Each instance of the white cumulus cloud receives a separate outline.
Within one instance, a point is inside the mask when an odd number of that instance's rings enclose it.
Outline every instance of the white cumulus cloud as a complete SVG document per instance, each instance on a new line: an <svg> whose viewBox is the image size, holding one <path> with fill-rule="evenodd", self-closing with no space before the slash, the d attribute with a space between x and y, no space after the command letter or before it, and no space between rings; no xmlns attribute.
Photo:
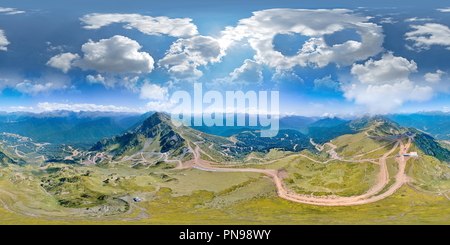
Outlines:
<svg viewBox="0 0 450 245"><path fill-rule="evenodd" d="M277 70L272 76L272 80L277 83L299 84L303 84L304 82L305 81L301 78L291 70Z"/></svg>
<svg viewBox="0 0 450 245"><path fill-rule="evenodd" d="M274 85L274 89L277 90L286 90L295 91L302 88L303 87L305 83L303 79L297 75L294 71L287 69L289 70L279 70L277 69L275 73L272 75L271 80L275 83Z"/></svg>
<svg viewBox="0 0 450 245"><path fill-rule="evenodd" d="M86 78L86 80L90 83L100 83L105 84L105 76L104 78L101 74L97 74L96 76L91 75L87 75Z"/></svg>
<svg viewBox="0 0 450 245"><path fill-rule="evenodd" d="M164 101L151 101L146 104L146 110L149 111L156 111L169 112L178 104L174 101L168 100Z"/></svg>
<svg viewBox="0 0 450 245"><path fill-rule="evenodd" d="M314 86L313 90L317 91L326 92L331 92L338 91L340 87L340 83L331 79L331 74L320 79L315 79L314 82Z"/></svg>
<svg viewBox="0 0 450 245"><path fill-rule="evenodd" d="M357 76L361 83L377 84L384 83L389 83L402 80L407 78L410 73L417 71L417 64L413 61L409 61L402 57L397 57L392 54L392 52L387 52L389 53L384 54L380 60L375 61L372 59L366 61L364 65L360 64L354 64L351 69L351 73Z"/></svg>
<svg viewBox="0 0 450 245"><path fill-rule="evenodd" d="M390 112L399 107L404 103L408 101L414 101L421 102L429 100L433 97L433 89L428 86L421 87L408 80L404 80L390 84L375 85L371 84L369 85L359 84L352 84L346 88L344 88L344 96L350 100L354 100L355 104L367 106L367 111L371 114L385 114Z"/></svg>
<svg viewBox="0 0 450 245"><path fill-rule="evenodd" d="M235 82L252 83L261 83L263 79L262 70L262 69L261 65L249 59L246 59L241 67L237 68L231 73L230 72L231 78L231 80Z"/></svg>
<svg viewBox="0 0 450 245"><path fill-rule="evenodd" d="M390 52L384 54L380 60L375 61L371 59L362 65L354 65L350 71L359 80L348 84L341 85L341 89L344 93L344 97L358 105L362 105L366 106L366 111L372 114L385 114L391 112L405 103L411 101L421 102L429 100L434 96L434 89L429 86L421 86L412 81L408 78L411 73L417 71L417 64L413 61L409 61L402 57L396 57Z"/></svg>
<svg viewBox="0 0 450 245"><path fill-rule="evenodd" d="M236 41L246 38L251 46L256 52L254 58L256 62L260 62L279 69L288 69L294 67L295 65L321 67L325 66L332 62L338 65L351 65L353 62L366 59L381 52L384 36L382 33L382 27L372 23L368 23L366 18L351 14L351 10L341 9L320 9L316 10L300 9L270 9L261 11L254 12L252 17L245 19L241 19L236 27L227 27L222 33L221 43L231 45ZM291 33L297 33L301 35L311 37L303 45L296 55L292 56L286 56L275 50L272 42L276 34L289 34ZM349 40L341 44L336 44L330 47L324 42L324 35L344 30L350 28L355 29L361 36L361 42Z"/></svg>
<svg viewBox="0 0 450 245"><path fill-rule="evenodd" d="M147 103L145 107L147 111L161 111L168 112L177 105L177 102L169 99L168 89L172 86L172 83L170 82L163 86L151 83L149 80L145 80L143 85L140 89L140 98L145 99L152 100Z"/></svg>
<svg viewBox="0 0 450 245"><path fill-rule="evenodd" d="M72 61L79 58L79 55L77 54L67 53L63 53L52 57L46 64L49 66L59 69L63 72L66 73L72 68Z"/></svg>
<svg viewBox="0 0 450 245"><path fill-rule="evenodd" d="M0 30L0 50L6 51L7 49L7 47L5 47L11 43L7 40L7 39L5 35L3 30Z"/></svg>
<svg viewBox="0 0 450 245"><path fill-rule="evenodd" d="M152 71L154 67L154 60L148 53L137 51L143 47L136 41L120 35L116 35L108 39L102 39L98 42L90 41L82 45L82 51L84 54L83 58L74 61L73 65L81 68L84 70L94 70L98 72L102 72L115 74L128 73L148 73Z"/></svg>
<svg viewBox="0 0 450 245"><path fill-rule="evenodd" d="M51 58L47 63L47 65L60 69L65 72L74 67L78 67L84 70L94 70L101 73L117 74L138 73L150 73L154 67L154 60L147 52L138 52L142 47L138 42L127 37L116 35L108 39L102 39L98 42L90 41L82 45L83 58L82 58L77 54L67 53L59 54Z"/></svg>
<svg viewBox="0 0 450 245"><path fill-rule="evenodd" d="M215 89L219 90L224 89L236 89L240 88L244 85L253 84L260 84L263 80L262 70L262 66L254 61L249 59L246 59L241 67L236 68L233 72L229 73L228 77L214 79L211 83L207 83L206 86L210 89Z"/></svg>
<svg viewBox="0 0 450 245"><path fill-rule="evenodd" d="M167 100L168 96L168 88L166 87L162 87L158 85L150 83L149 81L145 81L144 85L141 87L140 96L141 99L158 100L162 101Z"/></svg>
<svg viewBox="0 0 450 245"><path fill-rule="evenodd" d="M166 56L158 62L159 65L167 69L169 74L176 80L196 80L204 74L196 68L201 65L205 66L211 63L219 62L221 58L226 54L218 39L207 36L195 36L190 38L184 39L183 38L179 39L171 45L170 49L166 52Z"/></svg>
<svg viewBox="0 0 450 245"><path fill-rule="evenodd" d="M406 40L410 40L414 42L413 47L417 49L417 50L428 49L433 45L438 45L447 46L447 49L450 49L450 29L446 26L441 24L433 23L427 23L423 25L412 25L411 28L417 29L414 31L408 32L404 35L407 35Z"/></svg>
<svg viewBox="0 0 450 245"><path fill-rule="evenodd" d="M436 73L426 73L424 76L425 80L432 83L436 83L440 81L441 80L441 76L446 73L440 70L437 70Z"/></svg>
<svg viewBox="0 0 450 245"><path fill-rule="evenodd" d="M21 76L14 76L7 78L0 78L1 85L0 88L11 88L16 90L21 93L26 94L33 96L38 95L42 95L47 96L52 92L58 90L69 91L75 92L76 88L71 84L72 81L70 77L66 75L58 73L44 73L38 78L27 78L25 79Z"/></svg>
<svg viewBox="0 0 450 245"><path fill-rule="evenodd" d="M119 14L115 13L111 14L104 14L94 13L83 16L80 20L87 25L83 27L86 29L96 29L115 23L128 23L123 27L127 29L135 28L144 33L150 35L158 35L165 34L176 37L190 37L198 34L197 27L192 22L191 24L192 19L186 18L169 18L164 16L154 17L137 14Z"/></svg>

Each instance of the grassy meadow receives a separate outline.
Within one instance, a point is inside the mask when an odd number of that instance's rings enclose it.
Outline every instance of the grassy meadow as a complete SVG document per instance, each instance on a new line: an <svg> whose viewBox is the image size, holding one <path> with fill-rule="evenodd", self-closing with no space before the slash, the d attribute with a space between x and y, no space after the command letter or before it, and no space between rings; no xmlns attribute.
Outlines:
<svg viewBox="0 0 450 245"><path fill-rule="evenodd" d="M405 185L392 195L378 202L362 205L342 207L327 207L295 203L277 197L275 187L272 181L262 174L254 173L211 172L194 169L174 170L136 170L128 167L112 169L91 168L84 186L94 192L127 199L131 204L126 213L98 216L77 210L86 208L71 208L61 207L57 202L58 195L47 195L36 178L31 180L24 169L14 169L23 171L21 176L13 170L2 170L0 179L3 190L0 194L0 198L7 208L3 204L0 208L0 224L16 224L449 224L450 212L449 199L444 195L423 190L416 186ZM342 171L352 171L356 173L347 182L364 189L358 183L363 166L367 174L368 162L358 166L338 161L321 166L309 164L303 159L294 157L273 163L268 168L285 167L289 170L296 170L304 179L294 178L294 185L304 186L322 192L332 183L337 183L335 188L331 188L335 194L356 191L350 188L343 188L337 180L343 177ZM125 182L115 185L102 182L107 178L111 179L124 178ZM440 182L436 180L440 188L448 185L447 181ZM142 202L132 202L131 197L139 196ZM414 167L419 162L409 165L407 170L414 172ZM388 172L396 173L394 164ZM82 169L74 175L87 173ZM295 166L301 166L306 169L301 170ZM318 176L319 172L324 172L323 176Z"/></svg>

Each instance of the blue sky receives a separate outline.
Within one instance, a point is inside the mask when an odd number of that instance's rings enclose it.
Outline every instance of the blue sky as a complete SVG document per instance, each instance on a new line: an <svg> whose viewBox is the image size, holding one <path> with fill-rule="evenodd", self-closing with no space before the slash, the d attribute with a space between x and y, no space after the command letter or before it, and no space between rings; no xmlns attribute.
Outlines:
<svg viewBox="0 0 450 245"><path fill-rule="evenodd" d="M280 113L310 116L357 116L365 113L380 114L426 110L448 110L450 106L450 6L440 1L228 1L144 1L140 0L122 1L19 1L0 2L0 111L23 110L37 112L54 109L131 111L142 112L153 110L170 111L176 104L170 97L176 91L183 90L192 94L194 83L202 83L204 92L215 90L225 95L225 91L280 91Z"/></svg>

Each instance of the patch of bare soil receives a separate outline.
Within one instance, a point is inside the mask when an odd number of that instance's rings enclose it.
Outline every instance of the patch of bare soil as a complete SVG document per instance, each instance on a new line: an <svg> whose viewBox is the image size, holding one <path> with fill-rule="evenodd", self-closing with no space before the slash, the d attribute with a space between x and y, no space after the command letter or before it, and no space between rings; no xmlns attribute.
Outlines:
<svg viewBox="0 0 450 245"><path fill-rule="evenodd" d="M289 178L289 176L286 170L284 169L280 170L278 170L277 176L281 179L285 179Z"/></svg>

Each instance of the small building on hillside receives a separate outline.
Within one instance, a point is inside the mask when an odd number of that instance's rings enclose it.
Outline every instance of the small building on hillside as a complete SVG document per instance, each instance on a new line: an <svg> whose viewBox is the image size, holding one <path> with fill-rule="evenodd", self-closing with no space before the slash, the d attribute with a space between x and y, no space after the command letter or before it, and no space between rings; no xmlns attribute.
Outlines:
<svg viewBox="0 0 450 245"><path fill-rule="evenodd" d="M415 157L415 158L419 157L417 153L418 152L412 152L408 153L402 155L404 156Z"/></svg>

